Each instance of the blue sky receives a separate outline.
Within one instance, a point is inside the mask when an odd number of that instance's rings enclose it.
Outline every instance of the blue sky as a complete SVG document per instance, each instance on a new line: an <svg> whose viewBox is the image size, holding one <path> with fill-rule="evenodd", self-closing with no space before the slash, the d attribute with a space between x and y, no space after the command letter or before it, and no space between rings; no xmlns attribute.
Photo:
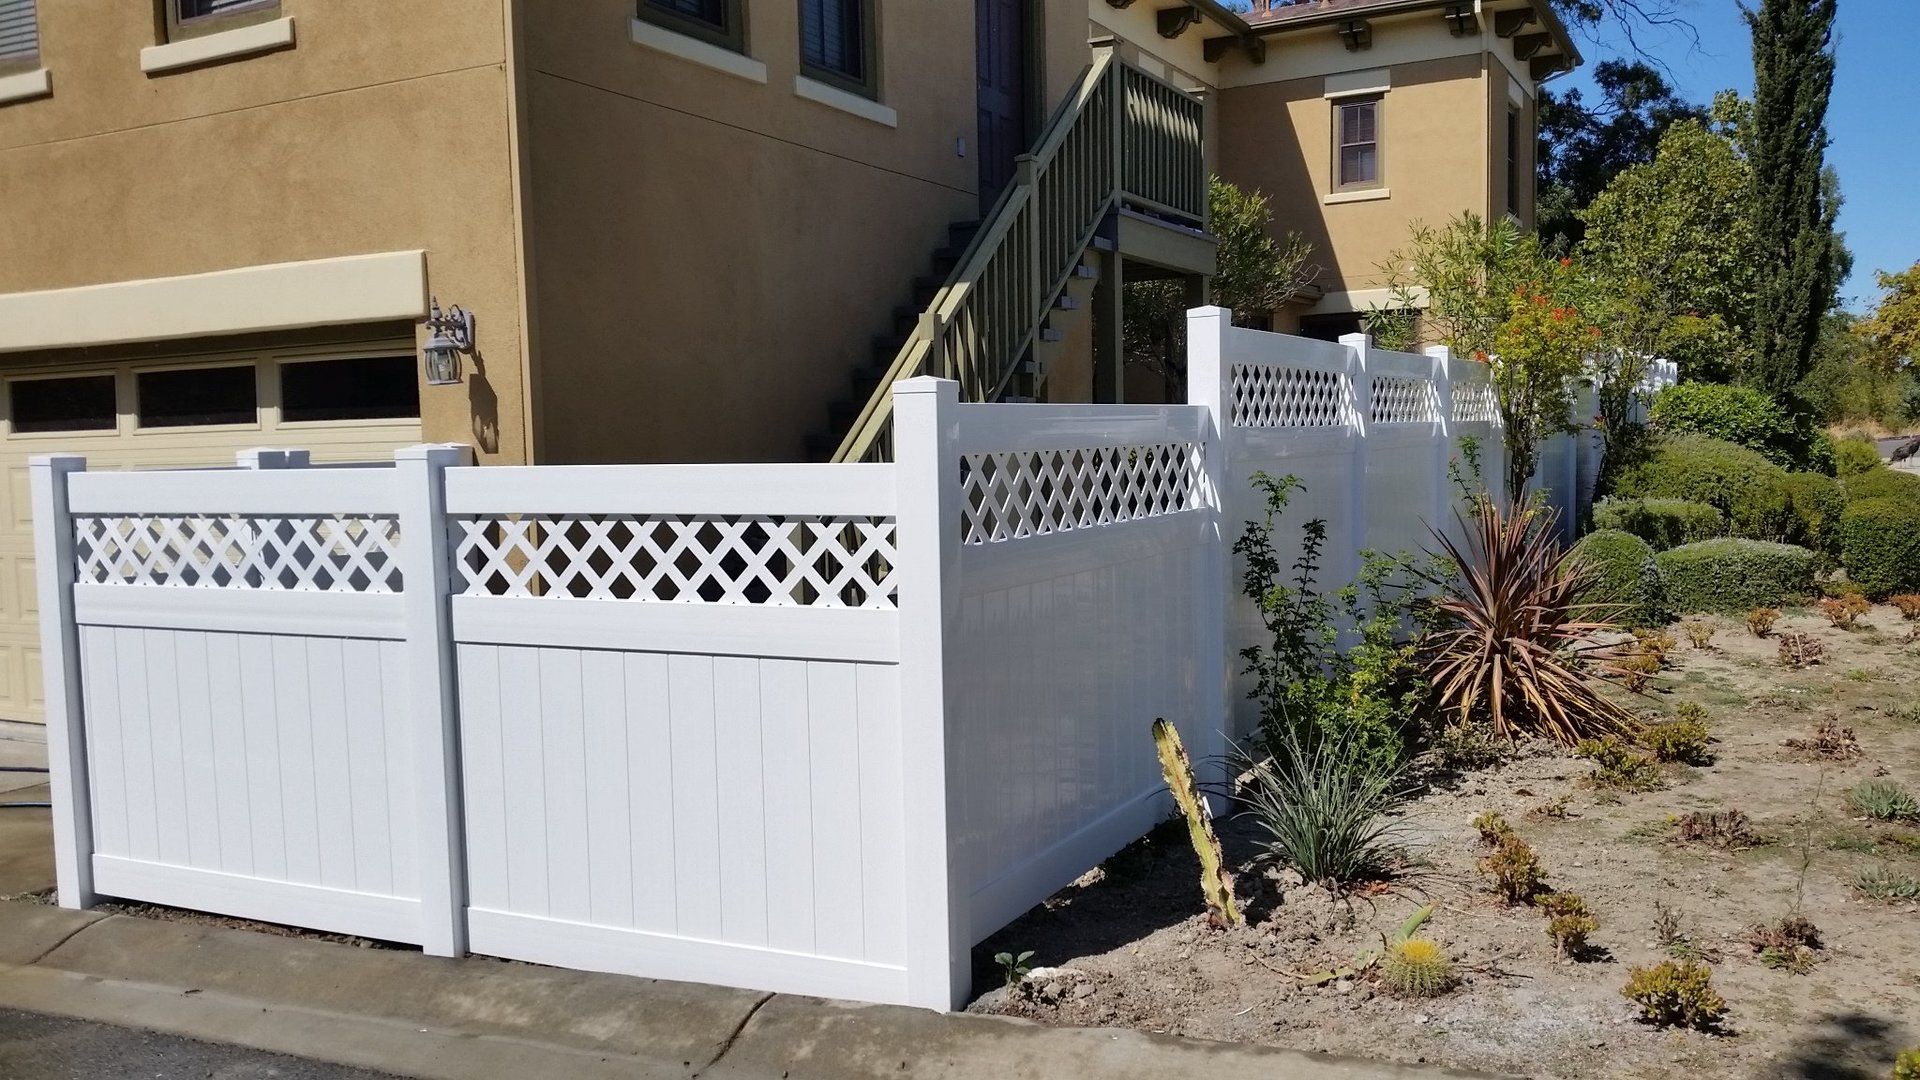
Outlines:
<svg viewBox="0 0 1920 1080"><path fill-rule="evenodd" d="M1836 85L1828 117L1832 143L1827 158L1839 172L1845 200L1840 222L1856 261L1854 276L1840 290L1847 307L1858 312L1871 307L1878 294L1872 272L1907 268L1920 258L1920 188L1913 176L1920 167L1920 104L1910 83L1911 47L1920 34L1920 0L1838 0ZM1678 32L1642 34L1641 46L1666 62L1680 93L1703 104L1719 89L1732 88L1750 96L1752 87L1749 35L1735 0L1677 0L1700 34L1697 50ZM1580 41L1588 66L1554 83L1556 88L1591 86L1586 74L1594 62L1619 52L1604 42Z"/></svg>

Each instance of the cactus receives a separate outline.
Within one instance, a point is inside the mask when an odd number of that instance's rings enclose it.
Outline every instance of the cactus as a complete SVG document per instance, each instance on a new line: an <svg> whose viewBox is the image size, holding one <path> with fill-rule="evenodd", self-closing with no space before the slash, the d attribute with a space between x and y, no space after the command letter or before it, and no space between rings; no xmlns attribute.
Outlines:
<svg viewBox="0 0 1920 1080"><path fill-rule="evenodd" d="M1387 988L1396 995L1410 997L1429 997L1444 993L1454 985L1453 967L1439 943L1427 938L1411 937L1391 945L1382 962L1382 976Z"/></svg>
<svg viewBox="0 0 1920 1080"><path fill-rule="evenodd" d="M1226 869L1222 848L1212 825L1211 814L1195 780L1190 760L1175 727L1163 718L1153 722L1152 733L1167 785L1187 823L1189 836L1200 862L1201 886L1210 924L1219 927L1239 924L1243 921L1235 899L1232 876Z"/></svg>

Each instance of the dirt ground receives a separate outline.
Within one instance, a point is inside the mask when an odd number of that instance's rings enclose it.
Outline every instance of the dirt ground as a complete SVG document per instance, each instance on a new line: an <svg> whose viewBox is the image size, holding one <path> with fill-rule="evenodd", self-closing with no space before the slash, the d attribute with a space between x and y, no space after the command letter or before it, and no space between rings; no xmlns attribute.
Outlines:
<svg viewBox="0 0 1920 1080"><path fill-rule="evenodd" d="M1018 990L992 989L971 1007L1066 1025L1105 1025L1537 1076L1887 1077L1899 1049L1920 1044L1920 904L1871 901L1852 886L1859 869L1876 866L1920 877L1920 828L1869 823L1851 814L1844 794L1858 781L1881 774L1920 790L1920 646L1904 644L1909 626L1884 605L1846 631L1807 611L1790 612L1778 629L1810 632L1828 646L1825 664L1796 672L1778 664L1776 639L1755 639L1739 620L1723 619L1709 651L1681 643L1655 691L1635 702L1637 710L1667 713L1689 700L1707 708L1716 761L1708 767L1668 766L1665 788L1637 794L1595 789L1591 763L1547 747L1526 747L1509 763L1430 784L1397 824L1410 869L1375 894L1339 901L1284 874L1246 867L1255 837L1244 819L1221 822L1251 916L1247 927L1213 932L1202 918L1194 858L1181 830L1161 828L976 948L976 987L1000 986L995 952L1033 950L1035 972ZM1549 888L1582 894L1600 923L1589 958L1558 960L1537 909L1501 906L1475 868L1483 850L1471 819L1497 809L1542 856ZM1656 900L1679 913L1683 933L1712 961L1714 985L1730 1005L1724 1034L1661 1030L1642 1024L1620 992L1630 968L1667 958L1653 931ZM1297 977L1349 965L1429 900L1436 909L1422 932L1444 944L1463 977L1458 990L1431 1000L1397 1000L1378 986L1373 971L1315 986ZM1798 910L1817 925L1825 945L1808 975L1764 967L1746 940L1748 928ZM1765 842L1733 852L1678 839L1670 819L1692 810L1742 809ZM1782 746L1827 716L1856 731L1862 753L1829 761ZM1537 811L1562 801L1563 818Z"/></svg>

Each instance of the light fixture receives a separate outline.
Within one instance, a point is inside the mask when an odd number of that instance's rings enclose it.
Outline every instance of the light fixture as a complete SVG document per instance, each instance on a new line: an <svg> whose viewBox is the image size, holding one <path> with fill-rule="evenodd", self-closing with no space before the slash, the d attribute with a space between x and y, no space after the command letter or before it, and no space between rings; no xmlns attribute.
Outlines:
<svg viewBox="0 0 1920 1080"><path fill-rule="evenodd" d="M1338 24L1337 32L1349 52L1356 52L1371 46L1371 30L1369 22L1363 19L1349 19Z"/></svg>
<svg viewBox="0 0 1920 1080"><path fill-rule="evenodd" d="M424 363L426 380L429 385L452 385L461 382L460 353L471 353L474 348L474 315L458 306L451 307L443 314L436 297L432 299L426 325L432 334L424 348Z"/></svg>

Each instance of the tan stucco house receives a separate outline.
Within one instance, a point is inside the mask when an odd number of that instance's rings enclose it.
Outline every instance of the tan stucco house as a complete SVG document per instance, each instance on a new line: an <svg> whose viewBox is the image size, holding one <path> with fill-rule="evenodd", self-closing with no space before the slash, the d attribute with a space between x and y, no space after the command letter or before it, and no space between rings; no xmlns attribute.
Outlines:
<svg viewBox="0 0 1920 1080"><path fill-rule="evenodd" d="M33 453L72 449L104 468L229 463L248 446L306 446L318 461L376 458L418 440L471 442L483 463L795 459L885 453L884 383L910 369L960 374L978 396L1108 401L1126 395L1118 332L1123 280L1178 276L1195 288L1212 268L1203 183L1209 170L1273 195L1281 228L1306 232L1321 253L1320 293L1277 315L1282 326L1327 330L1367 305L1377 263L1414 219L1473 209L1531 218L1532 103L1539 83L1576 59L1542 0L1319 0L1237 13L1199 0L0 0L0 647L0 720L34 720L40 692L24 462ZM433 302L474 316L471 350L454 353L452 381L427 380Z"/></svg>

